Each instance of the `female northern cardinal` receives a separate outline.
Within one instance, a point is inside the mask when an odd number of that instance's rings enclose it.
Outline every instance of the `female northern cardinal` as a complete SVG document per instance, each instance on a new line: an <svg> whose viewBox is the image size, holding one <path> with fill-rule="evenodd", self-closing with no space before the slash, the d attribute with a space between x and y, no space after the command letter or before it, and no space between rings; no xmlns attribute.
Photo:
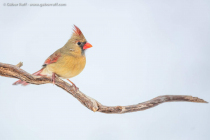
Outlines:
<svg viewBox="0 0 210 140"><path fill-rule="evenodd" d="M73 86L77 89L77 88L73 82L72 82L68 79L77 75L84 69L86 63L85 50L92 47L92 45L86 41L86 40L80 29L76 26L74 25L73 33L71 37L65 45L61 48L56 51L50 56L47 58L43 65L43 68L32 75L42 76L46 75L48 76L52 76L53 85L55 80L55 75L64 79L66 79L70 82L71 82ZM21 84L25 86L29 84L24 81L18 80L13 85Z"/></svg>

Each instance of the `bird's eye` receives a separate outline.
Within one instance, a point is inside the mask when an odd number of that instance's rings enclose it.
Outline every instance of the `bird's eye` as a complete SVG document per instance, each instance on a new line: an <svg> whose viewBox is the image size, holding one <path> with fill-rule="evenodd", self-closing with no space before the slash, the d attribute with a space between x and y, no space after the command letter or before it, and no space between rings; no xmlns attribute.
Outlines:
<svg viewBox="0 0 210 140"><path fill-rule="evenodd" d="M81 45L81 42L77 42L78 45Z"/></svg>

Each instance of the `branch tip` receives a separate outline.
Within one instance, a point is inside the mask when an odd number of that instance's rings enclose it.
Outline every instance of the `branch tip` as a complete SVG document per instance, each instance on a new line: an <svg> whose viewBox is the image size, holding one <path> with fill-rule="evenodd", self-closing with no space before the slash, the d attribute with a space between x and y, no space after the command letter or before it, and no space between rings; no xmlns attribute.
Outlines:
<svg viewBox="0 0 210 140"><path fill-rule="evenodd" d="M188 96L184 98L192 102L203 103L208 103L208 102L204 100L197 97Z"/></svg>

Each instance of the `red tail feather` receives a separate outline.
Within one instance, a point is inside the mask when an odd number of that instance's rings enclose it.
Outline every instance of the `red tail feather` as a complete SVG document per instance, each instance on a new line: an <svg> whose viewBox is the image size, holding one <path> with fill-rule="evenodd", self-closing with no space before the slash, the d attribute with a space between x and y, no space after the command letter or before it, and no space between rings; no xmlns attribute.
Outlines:
<svg viewBox="0 0 210 140"><path fill-rule="evenodd" d="M19 80L14 83L13 84L13 85L17 85L20 84L24 86L28 85L30 84L26 82L21 80ZM32 75L41 76L43 75L39 74L43 71L43 67L42 69L32 74Z"/></svg>

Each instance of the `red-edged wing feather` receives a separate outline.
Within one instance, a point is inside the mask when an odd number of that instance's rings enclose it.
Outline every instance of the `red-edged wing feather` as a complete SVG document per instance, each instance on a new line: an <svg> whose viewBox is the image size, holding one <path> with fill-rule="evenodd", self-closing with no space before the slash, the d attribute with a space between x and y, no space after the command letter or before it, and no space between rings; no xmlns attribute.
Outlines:
<svg viewBox="0 0 210 140"><path fill-rule="evenodd" d="M59 51L57 51L54 53L49 57L45 60L44 65L46 65L57 62L57 61L61 55Z"/></svg>

